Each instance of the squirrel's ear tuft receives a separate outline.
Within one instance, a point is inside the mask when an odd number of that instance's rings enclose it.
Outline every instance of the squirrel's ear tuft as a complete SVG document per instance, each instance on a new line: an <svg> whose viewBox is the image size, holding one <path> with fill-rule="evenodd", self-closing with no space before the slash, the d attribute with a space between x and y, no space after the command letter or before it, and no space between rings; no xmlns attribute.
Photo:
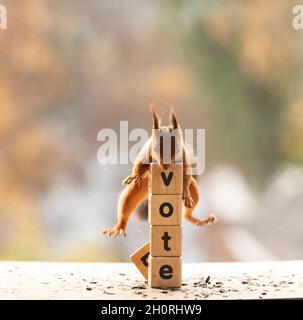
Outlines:
<svg viewBox="0 0 303 320"><path fill-rule="evenodd" d="M150 112L152 113L153 125L153 129L159 129L160 127L160 122L161 122L160 118L156 112L154 108L154 106L152 103L149 107Z"/></svg>
<svg viewBox="0 0 303 320"><path fill-rule="evenodd" d="M170 116L170 122L173 128L173 129L177 129L181 127L180 126L178 122L174 113L173 109L171 109Z"/></svg>

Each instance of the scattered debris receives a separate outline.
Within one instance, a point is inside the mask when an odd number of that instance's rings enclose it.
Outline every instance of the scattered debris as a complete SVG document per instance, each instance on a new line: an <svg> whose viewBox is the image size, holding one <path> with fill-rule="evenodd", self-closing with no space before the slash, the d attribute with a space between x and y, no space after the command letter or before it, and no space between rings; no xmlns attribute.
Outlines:
<svg viewBox="0 0 303 320"><path fill-rule="evenodd" d="M161 293L166 294L169 292L166 290L160 290Z"/></svg>
<svg viewBox="0 0 303 320"><path fill-rule="evenodd" d="M115 293L106 291L104 289L103 294L111 295L115 295Z"/></svg>
<svg viewBox="0 0 303 320"><path fill-rule="evenodd" d="M140 286L135 286L130 289L146 289L146 286L140 285L142 286L138 285Z"/></svg>
<svg viewBox="0 0 303 320"><path fill-rule="evenodd" d="M188 275L184 278L180 288L162 288L158 290L151 289L145 280L139 278L134 278L131 273L115 271L114 276L103 275L98 272L90 272L72 269L75 271L68 270L54 273L52 269L46 277L45 272L41 273L41 277L35 285L42 290L47 290L52 291L48 294L51 299L61 292L68 295L72 292L80 295L90 290L89 295L103 296L107 299L123 296L127 296L131 299L150 299L153 297L159 299L175 298L180 299L239 299L237 298L260 299L286 297L293 297L298 296L298 290L303 290L303 278L301 274L287 274L283 274L262 272L249 274L237 273L231 274L211 272L204 273L204 277L201 276L201 271ZM20 274L16 272L14 268L7 268L6 275L8 278L12 277L12 284L16 276L16 284L9 289L0 286L0 294L19 294L18 284ZM29 281L27 274L26 275L25 281Z"/></svg>

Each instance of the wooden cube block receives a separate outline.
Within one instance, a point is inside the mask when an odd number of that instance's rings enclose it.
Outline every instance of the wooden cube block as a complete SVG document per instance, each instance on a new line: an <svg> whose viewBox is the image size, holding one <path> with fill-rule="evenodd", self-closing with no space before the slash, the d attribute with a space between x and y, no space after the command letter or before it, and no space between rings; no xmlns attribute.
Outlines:
<svg viewBox="0 0 303 320"><path fill-rule="evenodd" d="M149 257L148 280L149 283L152 288L172 288L181 287L182 279L182 257L154 257L150 255Z"/></svg>
<svg viewBox="0 0 303 320"><path fill-rule="evenodd" d="M172 164L167 170L164 170L159 164L153 163L150 165L149 178L149 192L153 194L182 194L183 190L183 163Z"/></svg>
<svg viewBox="0 0 303 320"><path fill-rule="evenodd" d="M148 213L149 223L152 225L181 225L182 200L182 195L153 195L149 194L148 201Z"/></svg>
<svg viewBox="0 0 303 320"><path fill-rule="evenodd" d="M130 256L130 260L133 262L144 277L146 280L148 277L148 259L150 252L150 242L147 242L146 244L141 247L135 252Z"/></svg>
<svg viewBox="0 0 303 320"><path fill-rule="evenodd" d="M182 235L181 237L182 229L180 226L150 226L150 252L151 256L156 257L177 257L181 256L182 248Z"/></svg>

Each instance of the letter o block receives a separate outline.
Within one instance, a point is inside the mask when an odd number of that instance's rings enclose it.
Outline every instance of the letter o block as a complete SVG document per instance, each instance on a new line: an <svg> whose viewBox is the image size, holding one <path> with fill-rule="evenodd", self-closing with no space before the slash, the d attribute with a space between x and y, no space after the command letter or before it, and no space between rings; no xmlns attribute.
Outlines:
<svg viewBox="0 0 303 320"><path fill-rule="evenodd" d="M149 223L152 225L181 225L182 195L149 195L148 200L148 211Z"/></svg>
<svg viewBox="0 0 303 320"><path fill-rule="evenodd" d="M149 256L148 282L152 288L174 288L181 287L182 271L182 257L155 257Z"/></svg>

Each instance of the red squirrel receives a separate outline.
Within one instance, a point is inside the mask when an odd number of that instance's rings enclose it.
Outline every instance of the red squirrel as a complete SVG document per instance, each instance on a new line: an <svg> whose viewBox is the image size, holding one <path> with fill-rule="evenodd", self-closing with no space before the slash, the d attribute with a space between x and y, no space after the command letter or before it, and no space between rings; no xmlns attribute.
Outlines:
<svg viewBox="0 0 303 320"><path fill-rule="evenodd" d="M147 198L148 192L148 171L151 163L156 162L165 169L169 168L170 164L178 161L183 163L183 193L182 197L185 208L184 216L187 221L199 226L209 225L217 222L216 216L211 215L205 220L195 218L192 214L199 200L199 189L196 179L192 175L188 174L187 169L191 166L191 162L189 158L189 154L184 144L182 131L180 126L173 111L170 114L170 126L161 126L161 120L152 106L150 109L152 114L153 124L153 131L152 135L142 148L138 155L134 164L132 174L123 180L123 184L128 185L120 195L118 210L118 217L116 225L112 228L103 230L103 234L112 235L122 235L126 236L126 227L130 216L141 202ZM164 162L163 147L163 139L158 139L157 131L163 136L172 137L171 133L173 130L175 139L171 144L171 150L170 155L171 159L170 163Z"/></svg>

